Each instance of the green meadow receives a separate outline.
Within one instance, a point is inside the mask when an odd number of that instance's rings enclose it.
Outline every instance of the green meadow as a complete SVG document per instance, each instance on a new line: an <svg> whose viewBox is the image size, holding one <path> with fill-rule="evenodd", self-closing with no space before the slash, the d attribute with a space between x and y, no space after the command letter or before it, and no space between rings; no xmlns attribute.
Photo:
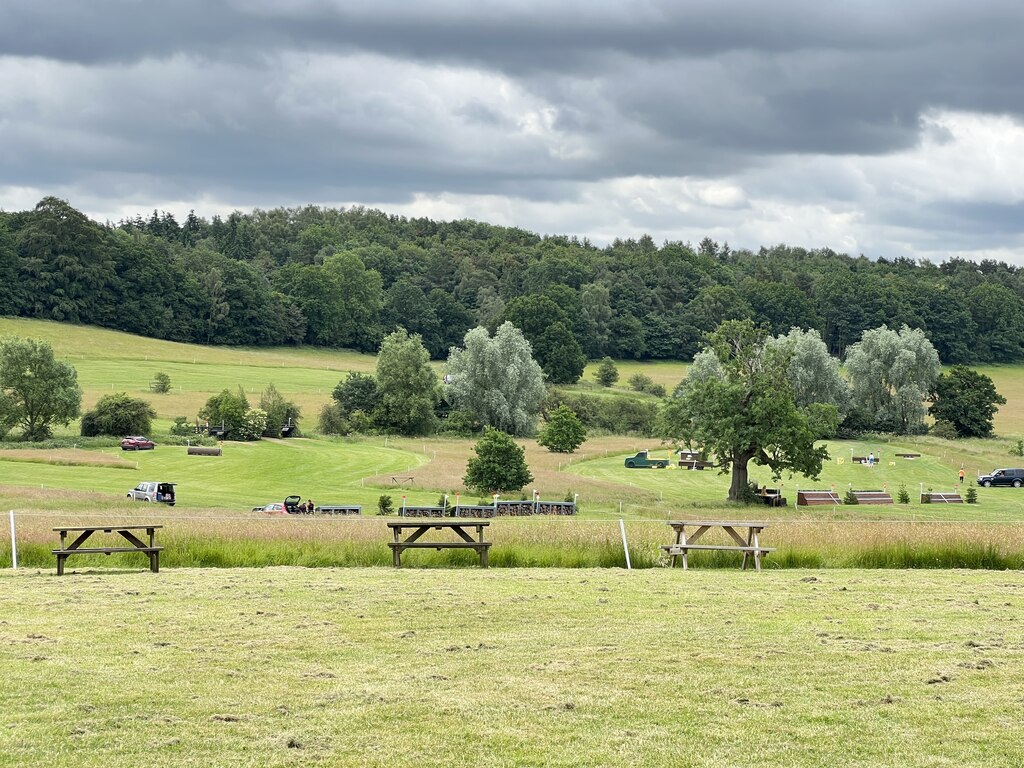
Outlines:
<svg viewBox="0 0 1024 768"><path fill-rule="evenodd" d="M0 571L0 761L3 768L169 766L628 766L958 766L1015 767L1021 765L1019 672L1024 656L1017 629L1024 601L1021 573L945 571L717 571L328 569L200 570L182 568L160 573L79 573L60 579L35 572Z"/></svg>
<svg viewBox="0 0 1024 768"><path fill-rule="evenodd" d="M1017 524L1024 522L1024 490L979 488L976 505L920 504L920 491L949 492L956 486L957 470L963 465L968 479L997 467L1023 463L1008 453L1016 433L1005 434L996 440L946 441L928 437L886 441L832 441L829 446L832 457L819 480L784 476L779 483L752 466L752 480L782 489L790 504L780 509L726 505L728 477L713 470L626 470L622 459L643 447L665 456L669 448L639 437L593 436L573 455L548 453L532 440L522 440L535 481L516 496L579 500L579 522L540 520L495 526L495 565L620 565L622 543L610 522L623 519L633 527L634 561L645 567L659 564L666 519L714 517L767 519L782 550L773 563L800 567L931 563L977 567L1012 567L1020 554ZM314 438L224 444L223 457L190 457L182 446L161 445L154 451L124 453L117 448L33 449L19 446L0 451L0 510L15 509L26 562L49 563L53 525L109 519L158 519L169 527L163 536L178 547L171 564L270 565L274 564L371 565L388 561L379 527L318 518L305 527L286 528L250 510L294 493L322 504L357 504L371 517L381 495L391 495L395 506L435 504L444 493L472 504L481 500L461 487L472 440L368 437L331 439ZM193 415L211 394L239 384L255 395L269 382L303 404L308 428L336 382L349 370L373 371L373 357L306 348L262 350L202 347L149 340L110 331L10 318L0 320L0 333L45 338L78 368L87 407L105 391L126 391L150 399L161 416L153 434L157 440L175 415ZM887 490L895 497L903 486L912 503L886 506L793 507L798 489ZM127 490L148 479L176 482L179 504L172 509L127 501ZM1002 423L1012 423L1024 399L1019 368L990 369L1009 402L1001 411ZM623 380L641 370L659 381L682 375L682 365L622 363ZM170 373L175 392L160 396L149 392L149 380L160 370ZM460 553L423 553L422 564L463 565ZM929 551L915 525L941 524ZM872 468L851 461L870 452L880 459ZM0 563L11 561L9 542L0 536ZM583 382L578 389L625 396L624 388L605 391ZM893 526L858 537L868 523ZM708 564L733 565L729 558L708 557ZM910 451L922 456L908 460L894 455ZM106 562L131 565L130 557Z"/></svg>

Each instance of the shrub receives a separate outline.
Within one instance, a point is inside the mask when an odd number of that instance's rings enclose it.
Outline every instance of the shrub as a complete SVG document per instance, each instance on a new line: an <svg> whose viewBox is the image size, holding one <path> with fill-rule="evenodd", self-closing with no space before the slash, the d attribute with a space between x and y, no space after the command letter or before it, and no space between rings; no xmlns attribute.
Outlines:
<svg viewBox="0 0 1024 768"><path fill-rule="evenodd" d="M381 516L386 516L394 514L394 509L392 497L389 495L381 495L378 500L378 510L377 514Z"/></svg>
<svg viewBox="0 0 1024 768"><path fill-rule="evenodd" d="M844 495L843 502L845 504L851 505L855 505L859 503L852 489L853 488L848 489Z"/></svg>
<svg viewBox="0 0 1024 768"><path fill-rule="evenodd" d="M634 433L649 437L653 435L658 414L658 404L652 401L636 399L629 397L598 398L607 401L599 403L597 418L597 426L615 434L627 434Z"/></svg>
<svg viewBox="0 0 1024 768"><path fill-rule="evenodd" d="M745 487L741 488L739 501L748 504L757 504L761 503L760 487L755 481L749 481Z"/></svg>
<svg viewBox="0 0 1024 768"><path fill-rule="evenodd" d="M83 414L81 425L81 435L86 436L106 435L119 436L150 433L151 428L151 420L156 417L156 412L147 401L132 397L122 392L102 396L94 409Z"/></svg>
<svg viewBox="0 0 1024 768"><path fill-rule="evenodd" d="M932 488L928 488L926 492L922 494L921 503L926 504L931 504L931 498L930 496L933 490Z"/></svg>
<svg viewBox="0 0 1024 768"><path fill-rule="evenodd" d="M929 430L930 435L943 439L954 440L960 437L955 425L948 421L940 420L935 421Z"/></svg>
<svg viewBox="0 0 1024 768"><path fill-rule="evenodd" d="M177 416L169 431L169 435L187 437L192 436L196 434L195 428L189 421L187 417L183 416Z"/></svg>
<svg viewBox="0 0 1024 768"><path fill-rule="evenodd" d="M1011 456L1012 455L1020 457L1024 457L1024 440L1018 440L1015 446L1010 448L1009 452Z"/></svg>
<svg viewBox="0 0 1024 768"><path fill-rule="evenodd" d="M506 433L487 427L482 438L474 446L475 457L469 459L463 481L468 489L477 490L482 493L499 493L507 491L518 491L534 479L525 460L525 451Z"/></svg>
<svg viewBox="0 0 1024 768"><path fill-rule="evenodd" d="M635 391L640 392L648 392L654 384L653 380L645 374L637 373L630 377L628 381L629 387Z"/></svg>
<svg viewBox="0 0 1024 768"><path fill-rule="evenodd" d="M349 415L349 423L352 431L361 434L368 434L374 432L374 423L372 417L361 409L353 410Z"/></svg>
<svg viewBox="0 0 1024 768"><path fill-rule="evenodd" d="M267 414L266 425L262 434L268 437L279 437L284 426L289 423L296 426L291 436L297 436L297 424L300 417L300 408L293 402L285 399L276 388L272 382L262 391L259 408Z"/></svg>
<svg viewBox="0 0 1024 768"><path fill-rule="evenodd" d="M583 394L577 395L554 389L547 396L542 406L542 416L549 421L556 409L564 404L575 413L585 428L602 430L614 434L637 434L647 437L653 436L660 405L651 400L627 396L603 397Z"/></svg>
<svg viewBox="0 0 1024 768"><path fill-rule="evenodd" d="M448 413L447 417L441 420L440 425L439 432L455 436L464 437L468 437L480 431L481 426L470 412L462 410L453 410Z"/></svg>
<svg viewBox="0 0 1024 768"><path fill-rule="evenodd" d="M586 440L586 429L576 414L568 406L562 405L553 412L549 421L542 429L538 438L538 444L547 447L550 452L572 453Z"/></svg>
<svg viewBox="0 0 1024 768"><path fill-rule="evenodd" d="M321 411L318 424L318 430L321 434L328 435L343 435L347 434L351 431L351 427L348 421L343 414L341 407L336 403L324 405Z"/></svg>
<svg viewBox="0 0 1024 768"><path fill-rule="evenodd" d="M220 393L209 398L199 413L200 418L204 419L211 425L223 425L230 436L235 436L243 426L249 406L248 400L240 386L234 394L226 388Z"/></svg>
<svg viewBox="0 0 1024 768"><path fill-rule="evenodd" d="M267 416L266 412L259 408L250 408L246 412L242 422L237 429L235 434L239 439L248 441L259 440L266 430L267 424Z"/></svg>
<svg viewBox="0 0 1024 768"><path fill-rule="evenodd" d="M158 393L166 393L170 391L171 387L171 379L169 375L163 372L156 373L150 386L152 391Z"/></svg>
<svg viewBox="0 0 1024 768"><path fill-rule="evenodd" d="M910 497L908 492L905 486L901 484L898 490L897 496L897 500L899 504L910 504Z"/></svg>
<svg viewBox="0 0 1024 768"><path fill-rule="evenodd" d="M971 504L977 503L977 490L972 481L967 489L965 495L965 499L966 503Z"/></svg>
<svg viewBox="0 0 1024 768"><path fill-rule="evenodd" d="M377 382L373 375L356 372L349 372L346 378L337 384L332 393L332 397L340 407L343 414L349 414L356 410L360 410L366 413L372 412L377 405L379 399Z"/></svg>
<svg viewBox="0 0 1024 768"><path fill-rule="evenodd" d="M619 373L612 358L606 356L600 362L594 377L600 385L604 387L611 387L619 378Z"/></svg>

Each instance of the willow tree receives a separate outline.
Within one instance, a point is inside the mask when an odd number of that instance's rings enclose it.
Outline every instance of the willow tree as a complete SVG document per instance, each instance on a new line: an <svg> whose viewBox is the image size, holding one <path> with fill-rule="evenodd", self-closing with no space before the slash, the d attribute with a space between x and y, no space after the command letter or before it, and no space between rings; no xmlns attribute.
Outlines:
<svg viewBox="0 0 1024 768"><path fill-rule="evenodd" d="M708 337L704 350L697 355L687 377L677 389L664 412L662 430L666 437L681 439L715 455L722 473L732 472L728 500L742 501L748 486L748 466L750 462L769 468L777 480L784 470L817 478L829 453L824 446L815 447L817 428L810 412L798 407L788 371L791 352L786 345L770 344L767 332L754 326L753 322L731 320L723 323Z"/></svg>
<svg viewBox="0 0 1024 768"><path fill-rule="evenodd" d="M446 367L445 397L454 408L463 411L484 426L490 426L513 435L524 435L533 432L545 393L542 369L532 356L532 350L522 331L506 320L496 331L492 338L483 327L471 330L465 335L463 348L452 348Z"/></svg>

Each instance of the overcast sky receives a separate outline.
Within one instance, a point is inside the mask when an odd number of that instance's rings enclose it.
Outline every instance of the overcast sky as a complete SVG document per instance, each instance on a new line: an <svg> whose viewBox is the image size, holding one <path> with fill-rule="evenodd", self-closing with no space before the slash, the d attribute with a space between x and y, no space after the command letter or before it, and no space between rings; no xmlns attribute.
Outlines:
<svg viewBox="0 0 1024 768"><path fill-rule="evenodd" d="M101 221L160 210L203 215L281 206L362 204L409 216L478 219L537 231L590 237L596 243L648 233L657 241L715 239L741 248L784 243L878 256L995 258L1024 264L1024 5L1018 1L807 2L742 0L600 2L453 0L175 0L4 0L0 28L0 209L29 209L44 195L56 195Z"/></svg>

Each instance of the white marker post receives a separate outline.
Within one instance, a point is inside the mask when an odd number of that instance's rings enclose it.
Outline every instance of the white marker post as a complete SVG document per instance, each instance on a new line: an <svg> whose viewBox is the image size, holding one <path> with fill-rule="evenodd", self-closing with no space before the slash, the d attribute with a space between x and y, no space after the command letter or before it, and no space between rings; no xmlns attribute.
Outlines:
<svg viewBox="0 0 1024 768"><path fill-rule="evenodd" d="M624 524L624 520L620 517L620 527L627 569L627 570L631 570L631 563Z"/></svg>
<svg viewBox="0 0 1024 768"><path fill-rule="evenodd" d="M9 518L11 541L12 565L12 569L17 569L17 554L15 530L14 510L9 510Z"/></svg>

